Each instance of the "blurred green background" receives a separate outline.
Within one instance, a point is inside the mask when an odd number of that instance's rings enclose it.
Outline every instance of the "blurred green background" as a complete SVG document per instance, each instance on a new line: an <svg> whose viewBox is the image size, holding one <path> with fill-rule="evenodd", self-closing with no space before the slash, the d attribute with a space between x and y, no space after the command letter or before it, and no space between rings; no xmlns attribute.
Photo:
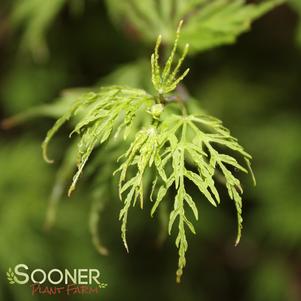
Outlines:
<svg viewBox="0 0 301 301"><path fill-rule="evenodd" d="M242 240L238 247L234 247L235 225L235 213L232 204L227 198L219 208L212 208L205 202L200 202L200 219L197 225L197 237L191 237L187 256L188 262L181 285L176 285L174 278L177 256L172 237L159 244L157 219L151 219L147 211L133 210L128 233L131 253L126 253L121 242L118 215L121 204L116 198L109 199L104 210L96 211L97 180L92 185L88 173L71 199L67 198L64 189L57 210L56 221L51 229L45 230L45 220L48 204L56 179L65 179L64 172L58 173L68 142L63 137L56 140L57 164L47 165L42 159L40 145L55 116L61 114L60 106L49 109L48 105L52 104L65 88L93 86L97 83L126 83L140 87L147 86L149 70L148 61L153 45L143 40L132 25L126 22L117 25L110 13L113 8L102 0L45 1L42 5L40 0L21 1L0 0L0 120L24 112L31 112L20 117L25 121L9 128L4 122L0 131L0 300L45 300L47 296L32 296L29 288L8 284L5 275L7 268L22 263L46 269L54 267L71 268L86 267L99 268L108 287L95 296L74 296L71 300L192 300L301 301L301 191L300 187L301 141L300 97L301 93L301 51L299 17L301 10L300 0L281 5L254 23L251 31L242 35L235 44L195 54L188 59L192 70L186 81L187 88L205 110L223 120L226 125L254 157L253 165L257 180L256 189L244 178L244 228ZM91 240L91 221L98 218L98 234L109 250L109 256L99 255ZM68 300L67 296L57 296L57 300ZM112 6L119 2L111 1Z"/></svg>

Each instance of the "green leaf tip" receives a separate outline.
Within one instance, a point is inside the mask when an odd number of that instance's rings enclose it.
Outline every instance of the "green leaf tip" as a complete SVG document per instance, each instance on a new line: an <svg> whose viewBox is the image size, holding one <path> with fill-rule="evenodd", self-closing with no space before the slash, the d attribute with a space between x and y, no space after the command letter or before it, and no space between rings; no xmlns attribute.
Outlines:
<svg viewBox="0 0 301 301"><path fill-rule="evenodd" d="M46 142L42 144L42 153L44 161L45 161L50 164L54 163L54 160L53 159L49 159L48 154L48 143Z"/></svg>
<svg viewBox="0 0 301 301"><path fill-rule="evenodd" d="M249 158L246 158L245 160L250 174L253 182L254 187L255 186L257 185L257 181L256 180L255 175L251 166L251 163Z"/></svg>
<svg viewBox="0 0 301 301"><path fill-rule="evenodd" d="M174 58L178 47L178 43L180 36L181 28L183 23L183 19L179 23L176 34L176 36L173 47L169 56L164 66L162 72L159 63L160 56L159 55L159 49L162 39L161 35L158 36L154 51L151 57L152 81L155 88L160 95L163 95L171 92L176 89L177 85L184 79L189 72L189 68L186 69L182 74L178 76L179 71L189 50L189 44L185 45L182 55L179 59L173 70L171 70L174 62Z"/></svg>

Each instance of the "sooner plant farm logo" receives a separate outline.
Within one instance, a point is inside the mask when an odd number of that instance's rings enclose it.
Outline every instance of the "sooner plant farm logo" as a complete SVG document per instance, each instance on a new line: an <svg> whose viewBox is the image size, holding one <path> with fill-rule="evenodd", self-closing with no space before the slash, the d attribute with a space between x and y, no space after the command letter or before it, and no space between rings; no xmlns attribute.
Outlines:
<svg viewBox="0 0 301 301"><path fill-rule="evenodd" d="M52 295L65 294L69 295L80 294L95 294L99 293L99 290L106 287L106 283L101 282L100 277L100 273L98 269L71 269L73 270L65 269L63 270L55 268L48 271L40 268L30 270L26 264L18 264L12 270L11 266L6 273L7 279L10 284L28 285L31 289L32 295L40 294L45 295Z"/></svg>

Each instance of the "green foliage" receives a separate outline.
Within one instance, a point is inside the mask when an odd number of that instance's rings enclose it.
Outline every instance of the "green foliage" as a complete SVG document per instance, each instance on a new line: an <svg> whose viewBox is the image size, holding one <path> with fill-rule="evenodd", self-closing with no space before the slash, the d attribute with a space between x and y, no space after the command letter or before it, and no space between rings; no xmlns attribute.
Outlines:
<svg viewBox="0 0 301 301"><path fill-rule="evenodd" d="M300 78L299 69L300 53L293 40L299 33L300 0L291 0L257 24L255 32L247 35L229 51L225 47L214 53L190 57L189 64L192 69L188 92L182 81L175 90L164 96L166 104L151 107L148 113L137 114L128 137L124 142L122 135L115 139L110 139L93 151L81 177L81 185L70 201L67 197L66 189L75 170L77 149L80 135L64 140L65 130L51 148L51 156L56 158L56 165L48 167L39 160L40 135L52 120L59 118L86 91L98 91L98 86L120 85L153 91L148 46L162 33L160 65L165 62L177 21L171 23L168 11L169 4L178 5L179 19L195 0L154 1L156 14L161 15L161 5L165 6L164 13L166 25L158 22L149 24L144 4L149 1L141 1L142 22L147 22L144 32L130 20L129 14L116 18L130 39L123 39L110 22L102 1L86 1L85 15L76 19L69 18L68 5L82 0L69 0L44 31L43 41L49 45L49 64L38 65L23 53L14 51L21 45L25 48L24 37L31 18L16 27L9 15L9 8L17 8L17 0L1 0L0 38L2 63L0 103L2 118L24 111L2 123L6 128L22 123L17 129L1 131L0 159L2 170L0 182L1 207L0 268L5 280L0 283L0 300L40 300L40 295L33 296L27 287L10 285L4 277L8 267L20 262L28 263L32 266L63 267L83 266L100 267L110 288L102 291L104 299L119 300L125 297L133 301L143 295L146 300L153 300L153 294L148 294L150 278L158 300L208 300L231 299L235 295L237 300L268 301L300 301L299 276L301 237L301 215L299 178L301 157L299 104ZM156 164L144 172L144 212L129 208L127 240L133 256L125 258L123 250L118 248L120 226L115 218L121 204L118 200L118 175L112 178L112 171L118 169L126 158L116 162L116 158L127 151L139 131L154 126L151 117L160 122L171 113L181 117L180 111L171 109L186 104L187 111L195 116L206 115L201 107L223 121L254 156L258 186L255 190L244 184L244 235L239 247L234 249L230 244L234 211L229 214L228 207L233 205L228 199L222 173L217 169L214 178L222 203L218 211L206 201L189 179L185 178L185 189L197 206L200 222L195 222L193 213L188 204L184 202L186 217L193 225L198 235L192 238L189 228L185 226L188 245L189 270L181 287L176 289L169 276L175 259L170 260L170 247L161 245L166 239L174 241L178 232L178 216L172 226L172 237L168 237L169 214L173 209L176 190L173 184L154 213L154 220L146 218L153 204L149 200ZM97 83L83 90L68 90L53 100L61 89L84 83ZM164 183L158 174L152 197L154 203L159 189ZM71 129L83 116L80 112L67 123ZM187 155L185 169L196 171ZM39 59L40 47L32 47L34 58ZM45 233L43 226L48 198L49 203ZM185 37L178 42L181 47L191 41ZM127 180L131 178L136 166L128 169ZM219 152L235 154L214 144ZM186 16L183 30L194 15ZM123 6L129 1L110 1ZM247 1L248 4L261 4L261 0ZM224 22L220 22L219 32L225 31ZM237 170L229 166L234 176L239 177ZM212 283L219 283L218 289L212 289ZM79 300L85 300L85 295L73 297ZM111 256L99 256L97 252L106 255L111 250ZM190 43L190 53L194 53L194 46ZM31 6L31 0L20 2ZM43 3L35 9L43 11ZM176 135L180 140L181 127ZM136 9L129 12L138 15ZM188 93L193 93L194 99L190 98ZM182 55L175 55L175 61ZM125 200L127 191L122 195Z"/></svg>
<svg viewBox="0 0 301 301"><path fill-rule="evenodd" d="M162 32L162 37L164 44L170 44L174 39L174 34L173 27L183 18L185 21L182 32L183 41L189 41L192 53L201 51L222 45L234 43L240 34L249 30L251 26L251 23L278 5L286 1L283 0L268 0L262 1L257 4L248 4L243 0L179 0L175 1L171 0L162 0L158 1L152 0L141 1L137 0L129 1L107 0L107 4L112 17L117 23L126 24L130 22L137 31L141 34L141 38L151 42L155 41L158 34ZM181 48L185 48L185 43L180 43Z"/></svg>
<svg viewBox="0 0 301 301"><path fill-rule="evenodd" d="M93 150L98 143L102 144L109 138L113 130L113 127L117 125L115 133L116 138L123 129L125 138L126 137L137 112L142 106L150 107L153 99L149 94L142 90L116 86L102 88L97 92L91 92L80 97L62 117L58 119L55 125L48 133L43 145L43 152L45 160L51 163L52 162L47 156L47 150L48 144L59 128L67 121L74 116L80 111L86 111L82 113L83 117L76 125L70 136L74 133L81 135L81 139L78 145L78 170L74 177L68 193L70 195L74 189L81 173ZM119 121L122 114L123 120Z"/></svg>
<svg viewBox="0 0 301 301"><path fill-rule="evenodd" d="M201 51L222 45L234 43L239 35L249 30L253 21L254 21L278 5L285 1L279 0L274 0L262 1L258 4L246 4L246 2L241 0L217 0L215 1L206 1L202 8L199 9L197 14L193 14L189 19L189 21L185 27L185 32L183 29L183 39L187 40L191 45L192 51Z"/></svg>
<svg viewBox="0 0 301 301"><path fill-rule="evenodd" d="M146 190L150 195L149 199L154 201L151 212L152 216L164 200L171 197L175 193L173 205L169 215L168 231L170 235L176 220L178 231L176 240L179 256L177 275L177 282L180 282L186 262L186 254L188 247L186 232L187 228L195 235L195 228L189 217L186 207L191 209L195 219L199 219L197 205L188 189L187 182L193 183L199 191L212 205L217 206L220 202L220 197L216 187L216 181L215 177L219 177L226 186L229 197L234 201L237 213L238 229L236 244L240 241L242 224L242 200L241 195L243 191L239 180L235 174L238 170L248 174L248 170L232 155L236 154L246 165L249 169L251 156L241 147L219 120L205 114L189 114L182 98L177 94L171 94L187 74L189 69L177 76L188 50L188 44L177 63L174 63L182 22L180 22L173 48L162 70L159 63L159 48L161 40L159 35L151 61L152 81L158 95L151 95L143 90L122 86L110 86L101 88L95 92L86 93L78 98L74 103L49 131L42 146L45 160L51 162L47 155L47 148L50 141L61 126L72 118L77 117L76 124L70 136L75 132L80 138L77 148L78 157L77 161L78 169L69 190L69 195L74 190L80 175L92 152L99 144L103 144L108 141L107 148L112 142L111 136L118 140L122 132L128 148L118 160L122 160L115 173L119 173L119 195L124 205L120 212L122 239L127 250L126 234L129 208L139 202L142 209ZM93 241L102 252L106 252L98 241ZM122 143L117 150L123 151ZM99 148L101 154L104 148ZM176 106L171 105L176 101ZM92 232L96 237L92 226Z"/></svg>
<svg viewBox="0 0 301 301"><path fill-rule="evenodd" d="M301 45L301 13L301 2L297 0L290 0L289 3L299 16L299 20L298 25L296 31L296 40L299 46Z"/></svg>
<svg viewBox="0 0 301 301"><path fill-rule="evenodd" d="M25 1L21 0L15 0L13 7L11 18L15 28L22 29L22 47L25 49L30 51L37 60L44 60L48 55L48 50L46 40L46 34L55 19L67 1L65 0L57 0L45 1L42 6L40 0L29 0ZM84 0L71 0L70 3L71 9L76 11L81 9L81 3Z"/></svg>
<svg viewBox="0 0 301 301"><path fill-rule="evenodd" d="M187 54L189 47L186 43L185 49L182 55L173 71L171 73L171 68L173 63L176 50L177 49L180 32L183 22L181 21L178 28L176 37L172 51L161 73L159 62L159 48L161 41L162 37L160 34L157 40L155 51L151 58L152 72L152 81L155 88L160 95L169 93L176 89L177 85L181 82L188 73L189 72L189 68L181 75L176 79L177 74Z"/></svg>
<svg viewBox="0 0 301 301"><path fill-rule="evenodd" d="M168 230L170 235L175 220L178 219L178 232L176 244L179 249L179 267L177 271L177 281L179 281L186 263L185 254L188 248L185 230L186 225L191 232L195 234L194 226L188 219L185 209L185 205L189 206L197 220L198 214L197 206L185 188L187 179L192 182L212 205L217 206L221 201L215 184L214 177L217 169L222 172L230 198L234 200L238 217L238 232L236 244L238 243L241 235L242 220L241 213L242 200L240 196L242 189L239 181L227 166L233 167L244 172L248 172L234 157L218 152L213 145L218 144L238 153L243 158L248 161L250 157L224 127L222 127L221 122L208 116L196 116L192 115L186 116L173 115L165 118L158 127L152 126L139 132L128 151L124 156L126 159L120 167L120 194L128 191L120 217L122 221L122 230L124 242L127 249L125 236L127 217L130 206L139 198L142 208L143 200L143 178L146 168L151 168L154 164L155 168L153 175L152 197L155 193L154 204L151 212L152 216L169 191L175 188L176 194L173 209L170 214ZM133 170L132 176L126 179L127 172L130 166Z"/></svg>
<svg viewBox="0 0 301 301"><path fill-rule="evenodd" d="M24 48L30 50L34 54L36 58L40 59L44 59L47 55L47 48L45 40L45 35L47 31L53 20L56 16L62 7L65 3L65 0L60 0L46 1L42 6L40 0L32 0L26 1L18 0L15 4L12 15L12 19L15 25L15 27L20 28L25 27L23 35L22 43Z"/></svg>

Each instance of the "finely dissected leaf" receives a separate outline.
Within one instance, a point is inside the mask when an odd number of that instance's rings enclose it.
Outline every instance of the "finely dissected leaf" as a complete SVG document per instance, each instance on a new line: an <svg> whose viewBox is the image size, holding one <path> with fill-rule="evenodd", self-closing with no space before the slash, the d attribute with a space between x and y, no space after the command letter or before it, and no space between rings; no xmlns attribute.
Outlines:
<svg viewBox="0 0 301 301"><path fill-rule="evenodd" d="M158 128L161 138L161 144L158 151L160 155L164 154L168 159L164 162L164 166L157 164L161 169L165 170L164 175L168 173L167 180L160 177L161 170L157 175L161 180L153 182L153 198L155 202L152 209L152 216L171 188L175 188L177 192L174 203L174 208L170 215L169 224L169 233L178 217L179 223L179 230L177 240L177 245L179 248L179 265L177 273L177 280L179 281L185 265L185 254L187 250L185 231L185 225L195 234L194 226L188 219L186 213L185 205L188 205L192 210L196 219L198 219L198 211L195 202L189 193L185 188L185 181L189 180L193 182L202 194L212 205L216 206L220 201L219 193L216 188L214 176L217 171L222 172L230 198L234 201L237 213L238 227L238 231L236 243L238 243L241 235L242 221L241 212L242 200L240 195L242 191L239 180L233 175L232 168L248 173L247 169L238 163L237 159L220 151L227 149L236 151L236 155L248 161L250 157L230 134L229 130L225 130L220 121L214 118L209 118L205 115L196 116L192 115L186 116L172 116L163 121ZM166 124L170 124L170 119L174 120L177 119L180 126L175 127L172 134ZM164 135L165 129L170 134ZM168 174L171 167L173 172ZM218 134L218 142L215 141Z"/></svg>
<svg viewBox="0 0 301 301"><path fill-rule="evenodd" d="M78 160L78 168L69 191L69 195L75 187L81 173L96 146L109 140L109 150L115 150L109 155L113 157L118 150L124 151L117 161L118 166L114 174L119 174L119 196L123 204L119 217L121 221L121 236L127 252L129 250L126 237L129 209L139 202L142 209L147 193L152 203L151 217L163 206L171 205L167 228L169 234L176 230L176 245L179 257L176 279L179 283L186 264L186 254L188 247L186 230L196 234L192 219L198 220L199 215L197 203L187 182L193 183L201 198L206 198L215 208L221 201L216 185L216 174L225 185L229 196L236 208L238 229L236 244L240 241L242 226L242 197L243 189L237 176L238 172L250 173L255 183L255 179L250 166L251 157L231 134L229 130L223 126L221 121L204 113L190 115L182 98L175 94L171 94L190 69L177 76L188 50L187 46L178 62L174 63L182 22L179 23L175 42L170 55L162 68L159 63L159 48L162 37L158 38L151 61L152 79L157 95L153 96L143 90L120 86L110 86L81 96L55 124L53 128L49 131L43 144L44 159L50 161L47 156L47 146L55 134L64 123L70 119L76 121L72 134L79 135L79 142L77 146ZM91 216L91 227L94 243L101 251L105 250L95 237L97 220L95 216ZM229 12L244 2L234 1L237 4L228 6ZM175 99L179 106L176 110L168 104ZM166 13L170 9L167 3L161 9ZM119 144L121 133L127 143ZM226 1L214 1L215 5L221 5ZM99 155L106 154L104 148L100 148ZM204 6L210 6L207 1L202 1ZM118 138L114 145L112 137ZM110 170L115 165L109 163ZM211 7L213 16L216 11ZM182 1L182 9L186 7ZM192 0L188 5L194 5Z"/></svg>
<svg viewBox="0 0 301 301"><path fill-rule="evenodd" d="M215 185L215 171L220 170L224 176L230 198L234 201L237 212L238 226L237 244L241 235L242 221L241 214L242 200L240 195L242 191L239 180L233 174L229 168L236 168L246 173L249 171L238 163L237 159L220 151L219 146L236 151L237 155L249 161L250 157L224 127L219 120L204 115L196 116L192 115L184 116L171 115L162 120L158 126L144 129L136 135L136 138L124 156L125 160L119 169L120 173L120 195L129 190L121 214L123 220L122 227L123 239L125 239L127 216L130 205L140 196L140 201L143 202L143 175L148 168L153 168L154 159L155 157L155 171L156 177L153 182L151 196L154 202L151 214L153 215L168 194L169 190L173 189L177 191L174 202L174 208L170 214L168 230L170 234L177 219L179 229L177 240L177 245L179 249L179 264L177 272L177 281L179 281L186 263L185 255L188 247L186 237L185 226L189 228L191 232L195 233L193 224L188 220L185 208L187 204L193 212L196 219L198 219L198 211L195 202L185 187L185 181L190 180L196 185L201 193L215 207L220 201L219 195ZM126 176L132 168L131 178ZM170 124L176 124L172 129Z"/></svg>
<svg viewBox="0 0 301 301"><path fill-rule="evenodd" d="M143 182L144 174L147 168L149 168L153 165L155 157L157 153L160 139L160 137L157 133L156 127L152 126L139 132L138 132L134 140L129 149L123 157L126 158L119 168L116 172L120 172L119 185L119 195L122 200L122 194L129 190L129 191L124 202L124 206L120 214L120 219L122 219L122 236L125 245L128 251L125 232L128 211L131 204L135 205L137 199L139 197L141 209L143 206L144 193ZM133 174L128 178L129 173ZM135 169L132 173L130 169Z"/></svg>
<svg viewBox="0 0 301 301"><path fill-rule="evenodd" d="M172 66L174 61L174 57L177 49L180 33L181 28L184 21L180 21L177 31L176 38L170 55L162 71L159 65L159 47L161 43L161 35L158 37L155 48L154 52L151 57L152 73L152 81L155 88L160 95L169 93L173 91L189 72L189 68L187 69L177 78L176 77L179 71L188 52L189 46L187 43L182 55L175 66L173 71L171 71Z"/></svg>
<svg viewBox="0 0 301 301"><path fill-rule="evenodd" d="M122 220L121 231L122 234L121 235L124 245L127 251L128 253L129 251L129 249L127 244L126 235L127 220L129 207L130 207L131 203L136 200L137 196L137 193L135 193L135 187L132 187L125 200L124 203L125 204L123 208L120 212L119 219Z"/></svg>
<svg viewBox="0 0 301 301"><path fill-rule="evenodd" d="M45 160L49 162L54 162L48 158L47 153L48 144L56 133L64 123L75 116L80 113L81 117L71 134L77 134L81 137L78 146L78 172L74 175L72 184L69 190L69 196L75 188L80 175L93 150L97 144L101 144L107 141L113 131L115 132L115 136L119 134L123 129L125 134L130 127L137 112L141 109L148 110L154 102L153 97L142 90L119 86L103 87L98 92L88 93L79 98L74 104L55 124L48 132L42 146Z"/></svg>

